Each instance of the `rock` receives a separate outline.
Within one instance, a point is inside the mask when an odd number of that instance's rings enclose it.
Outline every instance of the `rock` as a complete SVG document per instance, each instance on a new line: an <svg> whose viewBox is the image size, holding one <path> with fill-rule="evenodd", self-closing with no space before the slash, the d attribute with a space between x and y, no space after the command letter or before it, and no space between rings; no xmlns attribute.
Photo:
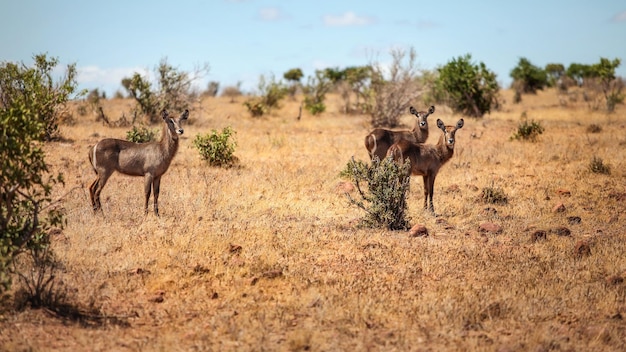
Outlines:
<svg viewBox="0 0 626 352"><path fill-rule="evenodd" d="M624 282L624 278L618 275L613 275L606 278L606 284L611 286L615 286L623 283Z"/></svg>
<svg viewBox="0 0 626 352"><path fill-rule="evenodd" d="M558 227L556 228L550 229L550 233L557 234L555 235L562 236L569 236L571 235L571 231L568 228L564 227Z"/></svg>
<svg viewBox="0 0 626 352"><path fill-rule="evenodd" d="M543 240L547 240L547 235L546 231L542 230L536 230L531 236L531 241L533 242L537 242Z"/></svg>
<svg viewBox="0 0 626 352"><path fill-rule="evenodd" d="M588 242L586 241L580 241L576 243L574 251L574 255L578 258L586 257L591 255L591 250Z"/></svg>
<svg viewBox="0 0 626 352"><path fill-rule="evenodd" d="M335 188L336 193L339 194L351 193L355 190L355 186L350 182L344 181L340 182L339 182Z"/></svg>
<svg viewBox="0 0 626 352"><path fill-rule="evenodd" d="M567 218L569 224L573 225L574 224L580 224L581 222L581 218L577 216L571 216Z"/></svg>
<svg viewBox="0 0 626 352"><path fill-rule="evenodd" d="M557 189L556 192L557 195L567 197L571 196L571 192L569 190L560 188L562 189Z"/></svg>
<svg viewBox="0 0 626 352"><path fill-rule="evenodd" d="M553 207L552 212L554 213L558 213L565 212L566 210L566 208L564 204L563 203L559 203Z"/></svg>
<svg viewBox="0 0 626 352"><path fill-rule="evenodd" d="M415 224L409 231L409 237L428 237L429 235L427 228L422 224Z"/></svg>
<svg viewBox="0 0 626 352"><path fill-rule="evenodd" d="M503 228L499 225L494 223L487 222L485 223L480 224L479 228L479 232L484 233L492 233L496 234L501 233L502 229Z"/></svg>

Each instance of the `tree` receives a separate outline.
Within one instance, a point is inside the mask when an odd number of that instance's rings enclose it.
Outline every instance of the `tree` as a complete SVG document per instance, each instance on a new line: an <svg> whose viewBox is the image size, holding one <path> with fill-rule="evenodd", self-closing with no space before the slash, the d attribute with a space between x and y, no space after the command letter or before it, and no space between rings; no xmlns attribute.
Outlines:
<svg viewBox="0 0 626 352"><path fill-rule="evenodd" d="M312 114L316 115L324 112L326 108L325 102L326 94L332 89L332 83L325 73L326 71L316 70L314 77L309 77L307 85L303 87L304 95L304 108Z"/></svg>
<svg viewBox="0 0 626 352"><path fill-rule="evenodd" d="M477 64L473 64L470 53L452 60L445 65L437 69L439 77L436 81L435 96L439 102L445 102L456 112L475 117L482 117L485 113L489 113L491 109L497 107L498 102L497 98L499 89L496 79L496 74L489 70L483 62Z"/></svg>
<svg viewBox="0 0 626 352"><path fill-rule="evenodd" d="M545 66L545 71L548 77L548 85L552 87L556 85L561 79L565 74L565 68L563 64L557 63L550 63Z"/></svg>
<svg viewBox="0 0 626 352"><path fill-rule="evenodd" d="M67 102L73 94L77 92L77 84L76 80L77 72L75 64L68 65L64 75L59 82L53 82L52 73L58 62L58 58L48 58L46 54L34 55L34 67L29 67L23 63L13 63L9 62L1 63L0 82L0 104L3 109L8 109L15 106L23 106L37 109L37 114L43 124L43 140L48 141L59 138L59 120ZM77 96L85 95L85 92L78 92Z"/></svg>
<svg viewBox="0 0 626 352"><path fill-rule="evenodd" d="M568 67L566 71L566 75L573 79L577 82L579 86L582 86L584 82L584 79L591 76L591 69L590 65L581 64L577 63L571 63Z"/></svg>
<svg viewBox="0 0 626 352"><path fill-rule="evenodd" d="M370 111L371 122L374 127L382 126L395 127L399 125L399 117L407 112L410 105L424 93L425 89L420 83L418 77L418 70L416 62L417 55L413 47L407 52L400 49L395 49L391 51L392 61L389 66L384 66L379 63L374 63L370 65L371 69L371 97L366 111Z"/></svg>
<svg viewBox="0 0 626 352"><path fill-rule="evenodd" d="M143 76L138 73L134 73L132 77L122 79L122 85L133 99L137 102L139 112L145 115L151 123L157 123L161 121L160 113L163 109L174 110L183 110L189 107L193 102L196 95L192 89L192 84L196 81L204 76L209 70L209 65L205 63L202 67L197 67L190 73L174 67L168 63L167 58L163 58L155 69L157 80L154 88L152 83L147 77Z"/></svg>
<svg viewBox="0 0 626 352"><path fill-rule="evenodd" d="M10 287L12 274L16 272L25 278L27 273L22 274L13 264L25 253L30 253L34 262L43 265L49 263L52 253L49 249L49 231L55 227L61 227L63 223L63 213L51 199L52 190L55 185L64 183L62 175L50 175L41 143L50 139L51 126L59 109L70 99L70 95L76 90L75 65L68 65L66 74L59 84L55 84L50 73L57 63L58 59L48 59L45 54L35 56L35 67L28 67L24 64L2 63L0 67L0 293ZM53 276L36 282L45 285L51 283ZM39 285L35 293L41 293ZM33 272L42 273L33 268Z"/></svg>
<svg viewBox="0 0 626 352"><path fill-rule="evenodd" d="M289 95L294 98L297 91L300 84L300 81L303 76L303 71L299 68L293 68L284 73L283 76L289 83Z"/></svg>
<svg viewBox="0 0 626 352"><path fill-rule="evenodd" d="M511 71L510 76L514 81L514 87L521 93L528 93L535 94L537 90L541 90L548 85L548 76L546 71L534 65L527 59L522 57L519 61L517 66Z"/></svg>
<svg viewBox="0 0 626 352"><path fill-rule="evenodd" d="M600 62L591 66L590 69L590 75L598 79L605 101L607 111L611 112L614 111L615 105L623 103L625 96L622 92L624 84L622 80L617 78L615 74L615 70L621 64L621 60L618 58L611 60L604 58L600 58Z"/></svg>

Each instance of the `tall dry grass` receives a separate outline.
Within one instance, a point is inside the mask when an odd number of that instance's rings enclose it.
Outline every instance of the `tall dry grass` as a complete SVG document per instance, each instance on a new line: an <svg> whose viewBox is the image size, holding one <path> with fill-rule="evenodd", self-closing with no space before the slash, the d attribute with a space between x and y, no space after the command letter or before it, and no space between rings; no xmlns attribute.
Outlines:
<svg viewBox="0 0 626 352"><path fill-rule="evenodd" d="M315 350L466 350L505 351L528 350L624 350L626 338L626 185L625 181L626 111L622 105L612 116L590 111L579 101L563 107L553 90L525 97L521 104L512 105L512 92L504 91L504 108L482 119L468 119L457 135L456 154L437 176L434 199L437 217L423 210L422 180L414 176L409 197L411 224L422 224L429 230L429 237L409 237L407 233L357 227L362 210L350 206L342 192L340 174L351 157L368 160L363 140L369 129L367 116L342 116L331 100L328 112L321 117L305 116L297 122L298 102L288 102L271 116L253 120L240 103L231 104L227 98L208 98L192 112L178 154L161 182L160 217L143 214L143 179L115 174L102 192L103 213L92 214L87 188L94 177L87 158L88 146L105 137L124 138L126 129L102 127L92 116L80 117L75 125L61 128L66 141L47 145L49 163L65 174L66 187L57 191L67 212L67 227L53 238L53 246L64 269L58 273L72 303L105 319L88 321L57 317L47 310L4 310L0 318L0 346L5 350ZM235 130L240 167L225 169L207 167L191 144L194 136L229 126ZM523 112L546 128L536 144L510 140ZM507 196L507 204L485 204L481 197L483 189L499 189ZM611 166L611 175L590 173L588 163L597 155ZM131 102L107 100L105 110L120 115ZM450 125L459 118L439 105L435 116ZM499 226L500 232L483 232L478 228L486 222ZM601 133L588 133L589 124L601 125ZM434 129L428 142L435 143L440 133Z"/></svg>

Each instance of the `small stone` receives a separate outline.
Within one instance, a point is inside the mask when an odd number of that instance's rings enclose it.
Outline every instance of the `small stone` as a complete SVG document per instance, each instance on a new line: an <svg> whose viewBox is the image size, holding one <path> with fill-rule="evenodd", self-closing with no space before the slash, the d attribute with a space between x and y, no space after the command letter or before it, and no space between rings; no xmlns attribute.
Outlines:
<svg viewBox="0 0 626 352"><path fill-rule="evenodd" d="M565 212L566 208L564 204L562 203L558 203L560 204L555 205L552 210L553 213L558 213Z"/></svg>
<svg viewBox="0 0 626 352"><path fill-rule="evenodd" d="M571 231L568 228L564 227L558 227L550 230L550 232L559 236L569 236L571 235Z"/></svg>
<svg viewBox="0 0 626 352"><path fill-rule="evenodd" d="M557 195L567 197L571 196L571 192L569 190L565 189L557 189L556 191Z"/></svg>
<svg viewBox="0 0 626 352"><path fill-rule="evenodd" d="M531 236L531 240L532 242L536 242L547 239L547 235L546 231L542 230L536 230Z"/></svg>
<svg viewBox="0 0 626 352"><path fill-rule="evenodd" d="M415 224L409 231L409 237L428 237L429 235L427 228L422 224Z"/></svg>
<svg viewBox="0 0 626 352"><path fill-rule="evenodd" d="M576 243L575 248L574 255L579 258L585 257L591 255L591 250L588 242L586 241L580 241Z"/></svg>
<svg viewBox="0 0 626 352"><path fill-rule="evenodd" d="M573 225L574 224L580 224L581 222L581 218L577 216L571 216L567 218L569 224Z"/></svg>
<svg viewBox="0 0 626 352"><path fill-rule="evenodd" d="M494 223L487 222L485 223L480 224L479 228L479 232L486 233L492 233L496 234L501 232L503 228L499 225Z"/></svg>

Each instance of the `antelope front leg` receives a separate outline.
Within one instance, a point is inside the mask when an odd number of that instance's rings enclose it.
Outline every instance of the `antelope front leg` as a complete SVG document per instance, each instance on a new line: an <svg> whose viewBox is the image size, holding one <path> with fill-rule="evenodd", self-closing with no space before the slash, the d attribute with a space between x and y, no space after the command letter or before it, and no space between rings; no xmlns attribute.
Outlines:
<svg viewBox="0 0 626 352"><path fill-rule="evenodd" d="M428 199L430 204L428 209L434 214L435 213L434 208L433 200L434 190L434 183L436 175L435 173L434 175L430 175L428 179L428 188L427 186L428 192Z"/></svg>
<svg viewBox="0 0 626 352"><path fill-rule="evenodd" d="M149 174L145 174L145 183L144 187L145 195L145 205L144 209L146 214L148 213L148 204L151 192L152 185L153 181L153 176Z"/></svg>
<svg viewBox="0 0 626 352"><path fill-rule="evenodd" d="M160 182L161 176L154 178L152 185L153 185L154 199L154 211L157 216L159 216L158 205L158 200L160 189Z"/></svg>

